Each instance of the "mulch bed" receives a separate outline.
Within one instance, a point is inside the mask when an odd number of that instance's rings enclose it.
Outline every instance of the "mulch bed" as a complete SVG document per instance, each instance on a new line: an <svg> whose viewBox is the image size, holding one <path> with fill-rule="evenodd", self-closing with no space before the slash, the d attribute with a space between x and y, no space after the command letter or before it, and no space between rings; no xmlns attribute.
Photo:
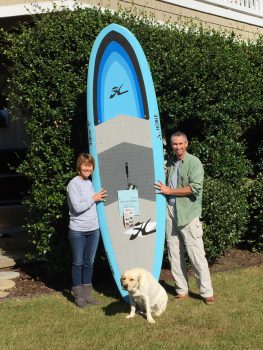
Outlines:
<svg viewBox="0 0 263 350"><path fill-rule="evenodd" d="M31 297L38 295L50 294L58 291L61 292L70 290L70 277L53 280L49 280L47 277L45 266L40 264L26 264L22 265L3 269L5 271L16 271L20 273L20 277L15 279L16 286L10 290L8 296L4 299L11 298ZM215 264L210 268L211 273L231 270L239 268L255 267L263 265L263 254L257 253L253 253L247 250L231 249L224 256L219 258ZM95 269L94 274L94 282L93 282L95 289L102 293L115 296L118 294L114 281L108 266L105 266ZM166 281L173 280L169 268L163 268L161 272L160 281Z"/></svg>

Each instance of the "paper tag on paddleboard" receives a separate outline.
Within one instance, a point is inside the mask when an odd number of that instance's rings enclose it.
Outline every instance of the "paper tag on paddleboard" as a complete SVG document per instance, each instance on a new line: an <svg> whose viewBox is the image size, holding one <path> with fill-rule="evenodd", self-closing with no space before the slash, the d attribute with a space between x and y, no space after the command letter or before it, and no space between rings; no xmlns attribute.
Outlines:
<svg viewBox="0 0 263 350"><path fill-rule="evenodd" d="M123 212L124 218L124 224L125 228L128 228L133 227L135 222L134 221L134 208L124 208Z"/></svg>
<svg viewBox="0 0 263 350"><path fill-rule="evenodd" d="M139 216L139 199L138 190L136 189L131 189L129 190L119 190L118 193L118 198L119 210L120 216L124 216L124 209L128 209L133 208L134 210L134 214L135 216Z"/></svg>

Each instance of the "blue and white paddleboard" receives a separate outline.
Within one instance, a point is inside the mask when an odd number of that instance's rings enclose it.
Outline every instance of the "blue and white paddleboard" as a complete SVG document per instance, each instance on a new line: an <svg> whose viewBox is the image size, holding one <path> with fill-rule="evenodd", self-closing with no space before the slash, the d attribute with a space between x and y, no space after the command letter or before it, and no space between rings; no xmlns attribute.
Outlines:
<svg viewBox="0 0 263 350"><path fill-rule="evenodd" d="M159 279L163 255L165 232L165 209L166 205L164 196L154 194L153 183L159 180L165 182L162 137L157 102L151 74L145 55L139 43L133 34L125 28L116 24L111 24L102 30L95 41L91 53L88 72L87 93L88 119L88 135L90 151L96 162L93 180L95 191L99 191L103 187L107 189L108 195L106 202L97 204L100 227L105 249L114 278L122 297L127 300L127 292L122 289L120 282L121 275L125 270L136 267L144 268L151 272L157 280Z"/></svg>

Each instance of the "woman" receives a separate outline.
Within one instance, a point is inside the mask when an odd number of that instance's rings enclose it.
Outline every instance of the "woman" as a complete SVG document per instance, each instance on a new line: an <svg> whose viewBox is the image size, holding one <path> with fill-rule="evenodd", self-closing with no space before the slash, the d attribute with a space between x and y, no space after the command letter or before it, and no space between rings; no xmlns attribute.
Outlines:
<svg viewBox="0 0 263 350"><path fill-rule="evenodd" d="M93 172L95 167L95 162L93 156L83 153L78 156L76 167L77 175L69 183L67 187L68 200L70 221L69 226L69 240L72 252L72 282L73 284L72 291L74 295L76 305L80 307L84 307L88 304L98 304L98 301L91 296L93 267L94 260L98 245L100 234L96 206L96 202L105 201L107 194L106 190L102 188L99 193L95 193L92 183L89 179Z"/></svg>

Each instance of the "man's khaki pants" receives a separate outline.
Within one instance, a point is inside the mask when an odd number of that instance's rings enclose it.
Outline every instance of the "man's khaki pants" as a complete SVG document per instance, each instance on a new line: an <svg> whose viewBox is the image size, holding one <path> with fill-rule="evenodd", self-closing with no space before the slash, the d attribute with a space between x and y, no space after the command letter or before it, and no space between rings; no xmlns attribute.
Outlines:
<svg viewBox="0 0 263 350"><path fill-rule="evenodd" d="M199 288L201 297L205 298L213 296L213 291L209 269L205 253L202 236L203 234L202 225L199 218L195 218L185 226L177 227L173 206L167 206L166 231L166 238L168 250L168 256L171 267L171 271L175 282L176 290L177 294L188 294L188 277L187 266L185 260L185 248L187 252L194 270L198 288Z"/></svg>

